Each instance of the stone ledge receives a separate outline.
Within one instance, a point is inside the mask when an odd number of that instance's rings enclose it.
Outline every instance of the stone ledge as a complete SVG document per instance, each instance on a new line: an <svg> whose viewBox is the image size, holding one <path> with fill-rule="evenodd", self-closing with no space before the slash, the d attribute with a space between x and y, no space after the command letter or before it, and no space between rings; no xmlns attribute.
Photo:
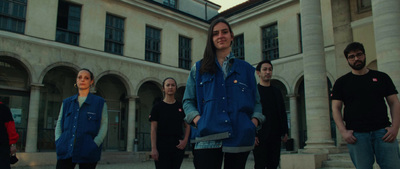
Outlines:
<svg viewBox="0 0 400 169"><path fill-rule="evenodd" d="M56 152L35 152L29 153L21 152L16 154L19 160L16 164L12 165L13 166L17 167L22 166L41 166L50 165L55 166L57 162ZM146 161L150 159L145 155L149 152L102 152L101 161L100 159L99 164L107 164L124 163L128 163Z"/></svg>
<svg viewBox="0 0 400 169"><path fill-rule="evenodd" d="M328 159L328 154L282 154L281 157L281 169L314 169L319 168L322 166L322 162Z"/></svg>

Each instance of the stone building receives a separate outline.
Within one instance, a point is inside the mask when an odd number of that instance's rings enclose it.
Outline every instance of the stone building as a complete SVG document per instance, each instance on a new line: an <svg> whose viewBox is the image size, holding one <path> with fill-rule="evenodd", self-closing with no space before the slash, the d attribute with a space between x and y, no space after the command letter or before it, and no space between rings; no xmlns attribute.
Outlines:
<svg viewBox="0 0 400 169"><path fill-rule="evenodd" d="M345 148L340 135L336 131L330 112L329 92L336 79L350 70L343 55L343 50L348 43L358 41L365 44L368 68L384 71L391 76L397 88L400 88L400 2L396 0L327 0L321 1L299 0L250 0L218 14L219 5L206 0L62 0L2 0L0 4L0 99L12 108L20 137L17 148L26 152L54 151L54 127L57 120L62 99L75 94L76 90L73 86L79 68L89 68L95 75L95 87L92 92L105 98L109 108L109 131L104 143L104 150L133 151L134 139L138 139L138 151L147 151L150 145L148 115L154 102L162 98L161 83L164 78L172 76L177 80L178 88L177 99L181 100L190 67L202 57L210 21L217 17L224 17L231 23L235 36L233 51L237 57L245 60L253 65L264 59L271 59L274 66L273 84L279 87L285 96L290 132L290 137L294 139L294 149L304 152L337 152Z"/></svg>

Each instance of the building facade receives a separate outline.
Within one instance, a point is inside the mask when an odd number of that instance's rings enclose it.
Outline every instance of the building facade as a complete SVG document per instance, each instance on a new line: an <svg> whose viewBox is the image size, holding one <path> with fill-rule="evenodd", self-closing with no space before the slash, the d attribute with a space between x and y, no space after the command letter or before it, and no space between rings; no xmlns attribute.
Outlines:
<svg viewBox="0 0 400 169"><path fill-rule="evenodd" d="M280 88L285 97L290 129L290 137L294 139L294 148L314 152L324 151L333 152L343 147L342 139L336 131L330 112L329 92L336 79L350 70L343 55L343 50L348 43L355 41L363 43L366 49L368 67L386 72L391 76L397 88L400 89L400 36L398 32L400 25L400 3L396 0L337 0L319 1L297 0L251 0L218 14L219 5L205 0L90 0L83 1L73 0L40 0L1 0L0 5L0 101L4 102L12 109L20 137L18 149L27 152L54 151L54 130L62 100L76 93L73 85L79 68L87 68L93 71L95 78L95 87L92 92L106 99L109 110L109 131L104 143L105 150L133 151L134 140L137 139L139 151L150 150L150 126L148 116L154 102L162 98L161 81L167 77L174 77L178 84L178 101L182 97L190 67L197 61L201 59L206 42L207 32L210 21L217 17L224 17L231 23L235 37L233 51L237 57L245 60L253 65L264 59L271 59L274 66L273 84Z"/></svg>

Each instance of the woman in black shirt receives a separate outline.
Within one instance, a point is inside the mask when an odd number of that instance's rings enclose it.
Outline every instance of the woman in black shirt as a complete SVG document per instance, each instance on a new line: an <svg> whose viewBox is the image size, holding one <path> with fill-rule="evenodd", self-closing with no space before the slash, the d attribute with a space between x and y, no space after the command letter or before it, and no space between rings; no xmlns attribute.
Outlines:
<svg viewBox="0 0 400 169"><path fill-rule="evenodd" d="M151 155L155 162L156 169L179 169L183 160L184 154L184 150L187 144L190 132L190 128L188 124L184 122L185 113L184 113L181 102L177 102L174 96L177 90L176 82L173 78L169 77L164 80L162 86L163 84L164 99L160 102L154 105L151 112L149 119L151 123L151 146L152 148ZM185 129L183 134L183 126Z"/></svg>

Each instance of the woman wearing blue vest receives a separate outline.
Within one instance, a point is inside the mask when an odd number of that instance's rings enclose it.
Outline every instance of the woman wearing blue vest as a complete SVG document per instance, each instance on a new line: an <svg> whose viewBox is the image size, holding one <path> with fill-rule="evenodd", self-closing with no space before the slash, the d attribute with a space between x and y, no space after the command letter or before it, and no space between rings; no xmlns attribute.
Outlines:
<svg viewBox="0 0 400 169"><path fill-rule="evenodd" d="M188 78L183 100L183 107L186 114L185 121L195 127L193 131L192 140L195 144L194 151L194 164L197 169L220 169L224 160L224 169L244 169L250 151L254 148L256 128L265 118L262 114L255 76L255 71L254 67L242 60L235 58L231 51L231 46L234 35L228 22L221 18L213 21L209 27L207 43L202 60L198 61L192 68Z"/></svg>
<svg viewBox="0 0 400 169"><path fill-rule="evenodd" d="M104 99L98 96L91 94L89 91L94 82L94 77L92 72L87 69L81 69L78 73L75 86L78 90L78 94L70 97L64 100L61 107L55 131L55 140L57 156L57 162L56 169L74 169L77 163L80 169L92 169L96 168L97 163L100 159L102 147L102 143L106 135L107 131L108 116L107 111L107 106Z"/></svg>

